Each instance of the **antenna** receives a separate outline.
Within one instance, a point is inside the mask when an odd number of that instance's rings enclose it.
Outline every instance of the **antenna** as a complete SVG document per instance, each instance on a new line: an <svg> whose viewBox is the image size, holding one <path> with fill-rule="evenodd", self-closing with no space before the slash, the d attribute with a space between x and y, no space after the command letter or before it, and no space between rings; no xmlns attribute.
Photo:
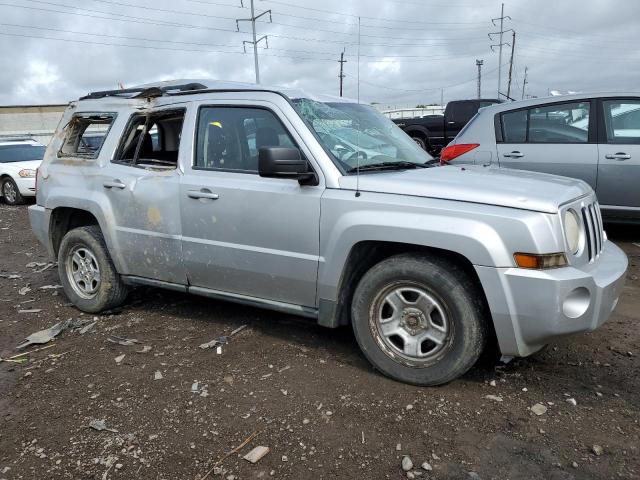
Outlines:
<svg viewBox="0 0 640 480"><path fill-rule="evenodd" d="M360 33L361 21L360 17L358 17L358 38L357 61L357 100L358 106L360 103L360 55L361 37ZM356 173L357 176L356 181L356 191L355 196L358 197L361 195L359 189L360 160L360 148L359 141L360 131L358 127L357 133L356 148L358 149L356 152L356 162L357 160Z"/></svg>

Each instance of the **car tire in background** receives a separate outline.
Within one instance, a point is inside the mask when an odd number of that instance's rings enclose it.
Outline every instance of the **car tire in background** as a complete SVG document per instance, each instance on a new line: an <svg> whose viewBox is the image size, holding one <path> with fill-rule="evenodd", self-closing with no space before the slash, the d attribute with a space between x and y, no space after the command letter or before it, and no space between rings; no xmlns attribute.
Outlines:
<svg viewBox="0 0 640 480"><path fill-rule="evenodd" d="M6 204L11 205L21 205L25 203L25 199L21 194L14 180L10 177L4 177L0 182L0 187L2 190L2 196Z"/></svg>
<svg viewBox="0 0 640 480"><path fill-rule="evenodd" d="M488 320L483 296L475 282L456 264L439 258L421 254L401 254L389 258L372 267L362 278L355 291L352 303L352 325L358 343L367 359L385 375L404 382L424 386L432 386L446 383L466 373L477 361L484 349L488 335Z"/></svg>
<svg viewBox="0 0 640 480"><path fill-rule="evenodd" d="M73 229L63 237L58 254L58 265L60 280L66 295L75 306L85 312L94 313L114 308L122 304L128 293L128 288L122 281L114 266L107 249L100 227L93 225Z"/></svg>
<svg viewBox="0 0 640 480"><path fill-rule="evenodd" d="M424 137L417 135L413 136L413 134L411 137L414 142L420 146L423 150L428 151L428 145L427 141Z"/></svg>

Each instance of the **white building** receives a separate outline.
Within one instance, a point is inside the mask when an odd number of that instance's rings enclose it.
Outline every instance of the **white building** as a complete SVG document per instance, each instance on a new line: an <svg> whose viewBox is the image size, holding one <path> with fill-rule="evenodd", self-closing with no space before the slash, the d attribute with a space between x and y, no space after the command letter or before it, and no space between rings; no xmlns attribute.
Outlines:
<svg viewBox="0 0 640 480"><path fill-rule="evenodd" d="M56 105L37 105L15 106L0 106L0 138L13 137L30 137L46 145L54 133L67 104L58 104Z"/></svg>

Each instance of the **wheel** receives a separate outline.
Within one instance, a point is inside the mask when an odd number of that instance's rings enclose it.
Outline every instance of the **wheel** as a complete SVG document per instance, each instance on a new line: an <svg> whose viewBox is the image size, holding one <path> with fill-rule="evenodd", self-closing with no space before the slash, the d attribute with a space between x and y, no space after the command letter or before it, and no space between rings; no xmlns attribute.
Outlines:
<svg viewBox="0 0 640 480"><path fill-rule="evenodd" d="M2 181L2 195L5 201L9 205L20 205L25 203L24 197L21 194L15 182L12 178L8 177Z"/></svg>
<svg viewBox="0 0 640 480"><path fill-rule="evenodd" d="M101 232L99 226L86 226L73 229L63 237L58 254L58 265L60 280L66 294L73 304L85 312L94 313L113 308L123 303L126 298L128 291L127 286L122 281L114 266L109 254Z"/></svg>
<svg viewBox="0 0 640 480"><path fill-rule="evenodd" d="M358 343L367 359L379 370L387 376L410 384L430 386L446 383L462 375L472 367L481 355L487 339L487 322L484 303L476 285L461 268L450 262L424 255L401 254L387 259L374 266L363 276L356 289L352 303L352 325Z"/></svg>
<svg viewBox="0 0 640 480"><path fill-rule="evenodd" d="M412 140L425 151L427 150L427 144L425 139L419 136L411 136Z"/></svg>

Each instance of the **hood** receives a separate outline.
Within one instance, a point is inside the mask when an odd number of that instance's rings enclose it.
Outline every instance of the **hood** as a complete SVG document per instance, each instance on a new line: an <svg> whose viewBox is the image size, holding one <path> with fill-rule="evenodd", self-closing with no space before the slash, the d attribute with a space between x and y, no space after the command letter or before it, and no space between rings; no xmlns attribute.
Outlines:
<svg viewBox="0 0 640 480"><path fill-rule="evenodd" d="M359 180L359 191L396 194L425 197L501 206L550 213L557 213L560 205L592 192L591 187L583 181L559 176L518 170L500 169L494 167L472 166L445 166L431 168L389 172L361 173ZM340 177L340 188L356 190L356 175Z"/></svg>
<svg viewBox="0 0 640 480"><path fill-rule="evenodd" d="M13 169L17 170L26 169L32 169L34 170L38 168L42 162L42 160L24 160L26 161L13 162L9 162L0 164L0 168L5 167L5 169Z"/></svg>

